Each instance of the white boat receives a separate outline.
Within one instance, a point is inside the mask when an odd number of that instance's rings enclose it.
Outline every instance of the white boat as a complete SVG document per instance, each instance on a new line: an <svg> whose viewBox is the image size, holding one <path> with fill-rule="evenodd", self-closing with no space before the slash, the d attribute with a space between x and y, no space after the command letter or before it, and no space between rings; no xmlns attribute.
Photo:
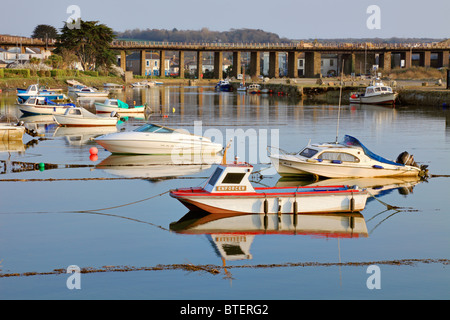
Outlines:
<svg viewBox="0 0 450 320"><path fill-rule="evenodd" d="M238 92L246 92L247 90L247 88L244 83L240 83L239 87L237 89Z"/></svg>
<svg viewBox="0 0 450 320"><path fill-rule="evenodd" d="M14 125L7 123L0 123L0 140L5 141L18 140L22 140L24 132L25 132L25 128L24 126Z"/></svg>
<svg viewBox="0 0 450 320"><path fill-rule="evenodd" d="M136 83L132 83L131 86L134 88L144 88L149 87L148 83L146 82L134 82Z"/></svg>
<svg viewBox="0 0 450 320"><path fill-rule="evenodd" d="M384 84L379 78L375 78L367 88L366 88L364 93L352 92L349 99L350 103L367 104L389 105L393 105L399 93L394 92L391 87Z"/></svg>
<svg viewBox="0 0 450 320"><path fill-rule="evenodd" d="M94 126L115 126L120 118L116 117L117 116L104 117L93 114L87 110L81 107L68 108L65 113L61 115L55 114L53 116L55 120L59 125L64 126L75 126L80 127L87 126L85 127Z"/></svg>
<svg viewBox="0 0 450 320"><path fill-rule="evenodd" d="M260 85L258 84L250 84L247 89L249 93L254 94L260 93Z"/></svg>
<svg viewBox="0 0 450 320"><path fill-rule="evenodd" d="M98 113L110 113L114 111L116 112L133 113L142 113L146 111L148 107L146 106L148 105L134 106L130 106L124 102L118 99L106 99L103 103L95 102L95 106L97 114Z"/></svg>
<svg viewBox="0 0 450 320"><path fill-rule="evenodd" d="M19 110L25 115L41 115L60 114L64 114L67 108L75 107L75 104L71 103L56 103L46 97L40 96L32 96L22 103L18 105Z"/></svg>
<svg viewBox="0 0 450 320"><path fill-rule="evenodd" d="M30 97L35 96L39 96L46 97L50 100L66 100L69 98L64 94L59 91L61 90L51 89L40 89L38 84L31 84L26 90L20 89L18 89L17 98L18 96L18 103L21 103L29 99Z"/></svg>
<svg viewBox="0 0 450 320"><path fill-rule="evenodd" d="M182 203L191 210L202 210L210 213L223 214L245 213L250 214L281 214L290 213L299 214L322 213L355 212L362 211L365 207L368 194L366 190L348 186L304 187L289 187L285 188L273 187L254 188L249 180L253 167L248 163L236 163L219 165L203 187L184 188L171 190L170 195Z"/></svg>
<svg viewBox="0 0 450 320"><path fill-rule="evenodd" d="M68 92L71 93L71 92L74 93L78 92L85 87L87 86L81 85L77 85L79 84L73 86L69 86L68 88Z"/></svg>
<svg viewBox="0 0 450 320"><path fill-rule="evenodd" d="M277 154L270 154L271 161L280 175L284 176L295 175L312 175L320 177L333 178L358 177L376 177L399 176L418 176L426 173L426 166L419 167L414 161L414 157L406 152L400 154L395 162L384 158L375 154L368 149L358 140L352 136L346 135L343 142L339 143L325 143L309 144L296 154L289 154L282 151Z"/></svg>
<svg viewBox="0 0 450 320"><path fill-rule="evenodd" d="M178 130L154 124L146 124L130 132L122 132L104 135L95 139L96 142L112 153L135 154L168 154L199 153L219 153L222 149L222 145L217 143L213 143L209 138L191 134L184 130Z"/></svg>
<svg viewBox="0 0 450 320"><path fill-rule="evenodd" d="M109 93L108 91L99 91L91 87L84 87L79 91L75 92L78 97L108 97Z"/></svg>

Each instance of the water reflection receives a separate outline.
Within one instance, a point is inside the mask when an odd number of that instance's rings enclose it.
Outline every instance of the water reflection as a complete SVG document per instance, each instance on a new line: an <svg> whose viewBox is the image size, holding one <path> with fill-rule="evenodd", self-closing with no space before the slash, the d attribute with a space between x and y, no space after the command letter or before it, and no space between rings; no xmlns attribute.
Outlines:
<svg viewBox="0 0 450 320"><path fill-rule="evenodd" d="M117 127L113 126L93 127L65 127L57 126L53 134L53 137L64 137L66 141L69 145L83 145L88 143L94 138L104 134L116 132L118 131Z"/></svg>
<svg viewBox="0 0 450 320"><path fill-rule="evenodd" d="M135 177L152 178L175 177L196 174L208 169L214 164L220 163L221 159L221 155L195 154L189 154L177 156L175 160L171 155L120 155L112 154L98 164L95 168L114 175L124 177Z"/></svg>
<svg viewBox="0 0 450 320"><path fill-rule="evenodd" d="M170 230L182 234L202 234L206 235L218 256L226 260L233 260L252 259L250 247L257 235L304 235L316 238L355 238L368 237L368 233L365 220L361 213L354 213L336 214L332 213L316 214L284 214L280 216L276 214L209 214L199 211L190 211L178 221L170 224Z"/></svg>

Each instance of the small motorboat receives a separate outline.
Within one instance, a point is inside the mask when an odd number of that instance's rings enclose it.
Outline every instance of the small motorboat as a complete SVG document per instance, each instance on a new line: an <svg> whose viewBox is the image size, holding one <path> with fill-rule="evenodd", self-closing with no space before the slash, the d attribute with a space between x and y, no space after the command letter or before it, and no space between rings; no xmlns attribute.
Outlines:
<svg viewBox="0 0 450 320"><path fill-rule="evenodd" d="M228 80L221 80L216 84L215 89L215 90L220 91L226 91L224 92L232 91L232 87Z"/></svg>
<svg viewBox="0 0 450 320"><path fill-rule="evenodd" d="M108 97L109 93L108 91L100 91L91 87L85 87L79 90L80 91L75 92L78 97L96 97L94 98L103 97Z"/></svg>
<svg viewBox="0 0 450 320"><path fill-rule="evenodd" d="M145 112L148 108L149 107L145 104L146 105L136 106L130 106L126 103L118 99L106 99L103 103L95 102L95 106L97 114L98 113L110 113L116 111L114 112L133 113L141 113Z"/></svg>
<svg viewBox="0 0 450 320"><path fill-rule="evenodd" d="M7 123L0 123L0 140L5 141L11 141L22 140L24 132L25 132L25 127L21 125L14 125Z"/></svg>
<svg viewBox="0 0 450 320"><path fill-rule="evenodd" d="M343 185L338 186L312 187L266 187L254 188L249 180L254 167L249 164L236 162L232 164L220 164L203 187L195 187L170 190L170 195L182 203L191 210L202 210L210 213L225 214L243 213L252 214L280 214L291 213L298 214L323 213L356 212L362 211L365 207L368 194L366 190Z"/></svg>
<svg viewBox="0 0 450 320"><path fill-rule="evenodd" d="M367 88L366 88L364 93L352 92L349 99L350 103L365 104L390 105L393 105L399 93L394 92L391 87L384 84L379 78L375 78Z"/></svg>
<svg viewBox="0 0 450 320"><path fill-rule="evenodd" d="M247 88L244 83L240 83L239 87L237 89L238 92L246 92L247 90Z"/></svg>
<svg viewBox="0 0 450 320"><path fill-rule="evenodd" d="M32 96L22 103L18 103L18 107L21 112L25 115L39 115L60 114L64 114L67 108L75 107L76 105L72 103L57 103L51 100L47 97L41 96Z"/></svg>
<svg viewBox="0 0 450 320"><path fill-rule="evenodd" d="M250 84L247 89L249 93L253 94L257 94L260 93L261 87L259 84Z"/></svg>
<svg viewBox="0 0 450 320"><path fill-rule="evenodd" d="M86 127L93 126L115 126L119 119L118 117L112 114L112 115L108 117L100 116L96 115L81 107L71 107L73 108L68 108L64 114L54 114L53 116L55 120L59 125L64 126Z"/></svg>
<svg viewBox="0 0 450 320"><path fill-rule="evenodd" d="M25 91L22 89L17 89L18 93L17 94L18 99L18 103L22 103L26 101L31 97L36 96L45 97L49 99L50 100L66 100L68 99L66 95L58 91L59 90L54 90L40 89L38 84L31 84Z"/></svg>
<svg viewBox="0 0 450 320"><path fill-rule="evenodd" d="M95 139L96 142L112 153L131 154L168 154L199 153L209 153L214 154L220 152L223 148L221 144L211 142L210 138L191 134L184 130L179 130L149 123L137 128L133 131L127 132L121 132L104 135Z"/></svg>
<svg viewBox="0 0 450 320"><path fill-rule="evenodd" d="M342 143L325 143L309 144L296 154L290 154L283 152L276 154L270 154L271 161L280 175L284 176L295 175L313 175L318 177L333 178L360 177L414 176L422 176L427 174L427 166L423 165L419 167L412 156L405 151L400 154L395 162L384 158L375 154L368 149L357 139L346 134Z"/></svg>

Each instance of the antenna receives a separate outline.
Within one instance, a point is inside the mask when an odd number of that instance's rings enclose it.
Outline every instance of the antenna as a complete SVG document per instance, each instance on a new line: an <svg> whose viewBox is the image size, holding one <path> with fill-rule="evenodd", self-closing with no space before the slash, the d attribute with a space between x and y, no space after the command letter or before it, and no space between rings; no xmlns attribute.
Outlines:
<svg viewBox="0 0 450 320"><path fill-rule="evenodd" d="M344 60L342 60L341 76L340 91L339 97L338 114L337 126L336 133L336 138L335 142L337 145L338 141L339 123L340 119L340 112L341 102L342 90L343 76L344 64Z"/></svg>

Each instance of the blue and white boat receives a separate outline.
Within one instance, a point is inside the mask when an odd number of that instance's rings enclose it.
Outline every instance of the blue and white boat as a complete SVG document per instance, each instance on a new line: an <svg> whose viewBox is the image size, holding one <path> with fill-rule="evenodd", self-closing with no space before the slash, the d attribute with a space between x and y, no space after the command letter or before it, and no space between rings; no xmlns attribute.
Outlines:
<svg viewBox="0 0 450 320"><path fill-rule="evenodd" d="M37 96L48 98L50 100L63 100L68 99L66 95L62 93L52 90L40 89L38 84L32 84L27 88L25 92L21 89L17 89L18 93L17 92L18 102L21 103L27 101L30 97Z"/></svg>
<svg viewBox="0 0 450 320"><path fill-rule="evenodd" d="M18 107L21 112L25 115L41 115L60 114L64 114L67 108L75 107L75 104L71 103L56 103L48 98L44 96L32 96L22 103L18 103Z"/></svg>
<svg viewBox="0 0 450 320"><path fill-rule="evenodd" d="M216 84L215 89L218 91L224 91L229 92L227 91L232 91L232 87L228 80L221 80Z"/></svg>
<svg viewBox="0 0 450 320"><path fill-rule="evenodd" d="M295 154L289 154L281 151L277 154L270 154L271 161L281 176L298 175L312 175L317 177L334 178L361 177L415 176L423 176L427 174L426 165L419 166L414 160L414 157L405 151L398 156L396 161L386 159L372 152L357 139L346 134L342 143L319 143L309 144L299 152Z"/></svg>

